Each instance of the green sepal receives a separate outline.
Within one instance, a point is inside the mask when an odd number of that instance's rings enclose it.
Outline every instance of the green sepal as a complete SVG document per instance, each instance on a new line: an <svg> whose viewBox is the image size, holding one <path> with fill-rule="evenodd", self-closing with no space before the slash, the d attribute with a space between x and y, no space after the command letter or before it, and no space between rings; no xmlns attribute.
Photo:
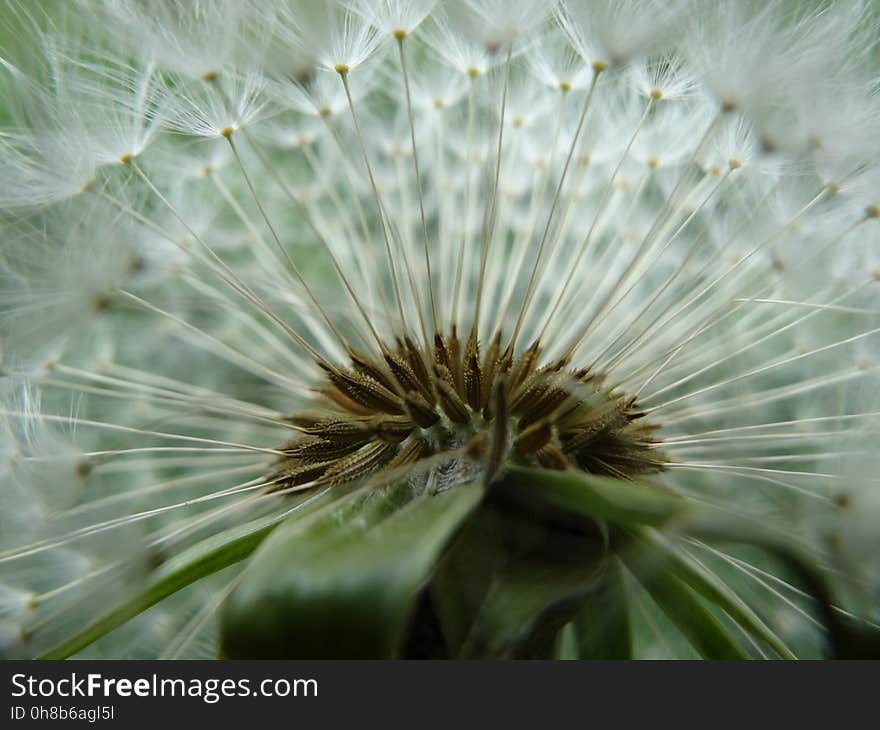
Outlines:
<svg viewBox="0 0 880 730"><path fill-rule="evenodd" d="M624 558L628 568L635 576L670 620L676 625L702 657L709 659L724 659L733 660L750 659L751 656L731 633L702 601L696 592L672 572L646 563L639 554L630 558Z"/></svg>
<svg viewBox="0 0 880 730"><path fill-rule="evenodd" d="M608 561L607 566L600 580L572 622L577 653L579 659L602 659L619 660L633 658L633 639L629 611L629 600L623 575L623 567L617 558L613 558Z"/></svg>
<svg viewBox="0 0 880 730"><path fill-rule="evenodd" d="M650 555L653 567L658 570L669 571L708 601L712 603L722 610L745 631L764 642L783 659L793 659L797 658L776 633L722 580L695 560L677 549L668 537L650 529L630 532L643 555Z"/></svg>
<svg viewBox="0 0 880 730"><path fill-rule="evenodd" d="M849 615L837 607L834 594L821 560L804 545L792 537L781 534L745 517L726 515L716 511L693 514L681 527L683 533L714 542L725 542L749 545L763 550L784 564L804 591L814 600L822 622L828 633L828 641L831 658L846 659L872 659L880 657L880 629L876 625Z"/></svg>
<svg viewBox="0 0 880 730"><path fill-rule="evenodd" d="M607 536L602 527L594 521L549 510L538 513L515 500L503 484L491 486L487 500L450 548L440 564L430 587L430 605L445 645L435 656L454 658L549 658L556 655L557 635L581 608L589 596L607 558Z"/></svg>
<svg viewBox="0 0 880 730"><path fill-rule="evenodd" d="M443 549L479 504L484 490L477 484L459 485L440 494L424 494L413 497L408 484L385 490L361 491L346 499L346 505L311 515L308 520L292 519L281 526L254 555L239 584L224 604L221 620L221 654L230 658L391 658L399 655L421 589L425 586Z"/></svg>
<svg viewBox="0 0 880 730"><path fill-rule="evenodd" d="M159 566L149 577L145 586L132 596L78 632L39 657L43 659L62 659L71 656L165 598L202 578L217 572L249 556L280 523L278 517L272 516L258 519L237 527L231 528L200 542Z"/></svg>
<svg viewBox="0 0 880 730"><path fill-rule="evenodd" d="M573 470L557 471L508 466L498 487L514 493L523 500L548 504L572 514L622 525L645 525L660 526L685 515L688 510L693 508L693 503L657 484L622 480L592 475Z"/></svg>

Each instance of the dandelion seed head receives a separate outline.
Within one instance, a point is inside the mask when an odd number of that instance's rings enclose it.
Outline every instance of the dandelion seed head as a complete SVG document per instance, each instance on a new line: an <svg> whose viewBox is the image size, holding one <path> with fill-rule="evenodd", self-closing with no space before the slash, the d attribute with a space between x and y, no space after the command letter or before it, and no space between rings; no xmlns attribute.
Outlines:
<svg viewBox="0 0 880 730"><path fill-rule="evenodd" d="M842 576L847 610L875 601L880 583L872 565L878 510L872 453L877 429L878 341L878 102L872 22L858 3L836 3L821 12L772 3L452 1L228 2L85 0L55 16L11 0L9 22L26 48L0 48L0 82L6 106L0 120L0 527L0 651L17 657L45 653L101 613L100 595L122 603L192 546L260 520L275 524L348 489L382 497L403 483L406 496L443 494L472 481L495 489L516 466L649 485L797 535ZM89 655L212 656L218 611L243 574L236 564L174 595L85 651ZM817 631L757 565L672 535L676 550L753 589L788 641L814 646Z"/></svg>

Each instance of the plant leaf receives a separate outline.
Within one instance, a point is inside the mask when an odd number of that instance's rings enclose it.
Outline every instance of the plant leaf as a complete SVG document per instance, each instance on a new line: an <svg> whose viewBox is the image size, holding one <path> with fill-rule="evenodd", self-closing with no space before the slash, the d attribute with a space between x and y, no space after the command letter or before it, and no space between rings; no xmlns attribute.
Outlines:
<svg viewBox="0 0 880 730"><path fill-rule="evenodd" d="M227 600L221 622L222 654L231 658L382 658L397 656L419 593L429 578L441 551L480 502L484 491L478 484L460 485L438 495L425 494L409 500L410 488L406 484L395 487L390 494L358 493L343 512L333 511L314 516L308 522L289 520L256 552L240 583Z"/></svg>

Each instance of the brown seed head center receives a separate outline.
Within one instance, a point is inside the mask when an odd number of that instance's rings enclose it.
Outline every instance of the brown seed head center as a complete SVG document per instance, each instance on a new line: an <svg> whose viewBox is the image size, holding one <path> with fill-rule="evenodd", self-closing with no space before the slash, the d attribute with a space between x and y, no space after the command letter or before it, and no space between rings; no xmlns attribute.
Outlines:
<svg viewBox="0 0 880 730"><path fill-rule="evenodd" d="M604 374L586 369L571 369L565 360L540 365L542 350L537 344L516 356L502 349L500 333L483 352L473 336L463 343L454 332L449 336L436 335L430 353L407 338L385 348L381 357L350 351L346 367L326 367L317 408L295 414L288 420L302 434L284 444L272 471L273 490L341 483L384 472L405 474L425 458L445 453L483 471L484 479L492 481L508 460L558 471L569 468L622 479L663 470L665 459L652 435L658 426L646 423L634 399L603 387Z"/></svg>

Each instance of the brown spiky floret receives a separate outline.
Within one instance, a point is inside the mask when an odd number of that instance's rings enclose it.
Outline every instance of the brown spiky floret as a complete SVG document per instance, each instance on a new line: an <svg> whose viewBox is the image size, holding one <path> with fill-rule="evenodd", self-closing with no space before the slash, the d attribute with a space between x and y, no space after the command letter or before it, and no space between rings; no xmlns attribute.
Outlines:
<svg viewBox="0 0 880 730"><path fill-rule="evenodd" d="M494 480L508 460L554 470L578 469L595 474L625 479L663 470L665 459L653 434L658 425L646 423L634 399L603 387L604 375L587 369L572 370L564 360L540 366L542 348L536 343L515 357L501 346L501 336L495 336L482 356L479 343L472 337L463 344L454 332L447 336L435 335L431 351L408 340L399 340L379 358L351 350L347 367L325 366L326 380L318 390L321 401L316 408L293 415L288 420L301 434L284 445L271 473L274 491L346 482L376 473L403 471L427 457L444 452L482 466L486 481Z"/></svg>

